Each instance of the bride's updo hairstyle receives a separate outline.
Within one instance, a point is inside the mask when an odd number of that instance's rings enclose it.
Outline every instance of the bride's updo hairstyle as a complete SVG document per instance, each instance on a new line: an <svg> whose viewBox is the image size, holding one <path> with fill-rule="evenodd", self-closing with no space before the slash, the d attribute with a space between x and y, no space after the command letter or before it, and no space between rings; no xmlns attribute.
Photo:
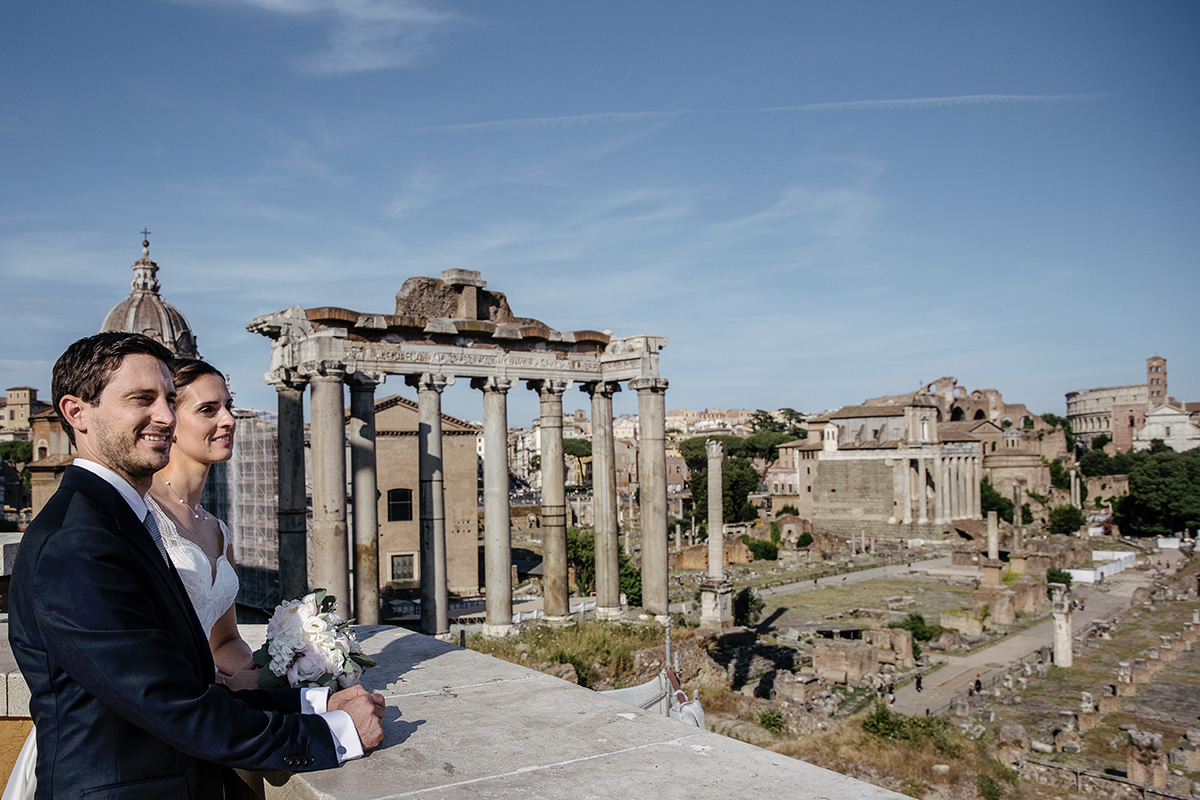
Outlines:
<svg viewBox="0 0 1200 800"><path fill-rule="evenodd" d="M177 393L204 375L215 375L225 382L225 376L209 363L199 359L176 358L171 362L170 367L173 382Z"/></svg>

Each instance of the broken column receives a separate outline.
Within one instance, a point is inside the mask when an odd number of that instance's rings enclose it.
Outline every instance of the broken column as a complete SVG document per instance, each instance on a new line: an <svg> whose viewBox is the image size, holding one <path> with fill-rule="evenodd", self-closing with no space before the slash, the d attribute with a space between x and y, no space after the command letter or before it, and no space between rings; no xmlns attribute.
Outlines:
<svg viewBox="0 0 1200 800"><path fill-rule="evenodd" d="M999 560L999 538L998 519L997 512L993 510L988 512L987 525L987 557L991 560Z"/></svg>
<svg viewBox="0 0 1200 800"><path fill-rule="evenodd" d="M1072 634L1070 612L1070 604L1067 598L1067 588L1064 584L1050 583L1049 587L1051 592L1052 606L1052 614L1054 622L1054 662L1058 667L1069 668L1073 665Z"/></svg>
<svg viewBox="0 0 1200 800"><path fill-rule="evenodd" d="M1078 471L1070 470L1071 480L1071 504L1076 508L1082 508L1081 495Z"/></svg>
<svg viewBox="0 0 1200 800"><path fill-rule="evenodd" d="M1080 733L1084 733L1098 726L1101 720L1101 713L1094 700L1092 693L1084 691L1081 694L1080 710L1078 716L1078 728Z"/></svg>
<svg viewBox="0 0 1200 800"><path fill-rule="evenodd" d="M706 444L707 461L708 515L708 575L700 581L701 597L701 628L725 629L732 626L732 585L725 577L724 564L723 493L723 445L718 441L708 440Z"/></svg>
<svg viewBox="0 0 1200 800"><path fill-rule="evenodd" d="M1139 731L1135 729L1128 731L1127 762L1127 776L1129 780L1159 788L1165 788L1167 773L1166 753L1163 747L1162 734Z"/></svg>

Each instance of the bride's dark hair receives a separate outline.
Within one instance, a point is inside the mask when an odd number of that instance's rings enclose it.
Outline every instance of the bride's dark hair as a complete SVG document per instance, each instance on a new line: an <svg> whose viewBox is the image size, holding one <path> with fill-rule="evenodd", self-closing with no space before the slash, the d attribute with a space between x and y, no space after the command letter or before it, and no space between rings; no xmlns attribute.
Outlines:
<svg viewBox="0 0 1200 800"><path fill-rule="evenodd" d="M181 390L204 375L215 375L224 381L225 377L222 373L210 364L200 359L175 358L170 365L170 369L176 392Z"/></svg>

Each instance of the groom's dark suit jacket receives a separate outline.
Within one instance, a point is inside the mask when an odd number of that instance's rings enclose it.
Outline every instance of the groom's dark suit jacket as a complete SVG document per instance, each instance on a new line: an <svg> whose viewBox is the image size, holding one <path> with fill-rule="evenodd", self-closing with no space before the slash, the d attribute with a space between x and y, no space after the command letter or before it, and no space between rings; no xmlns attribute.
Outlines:
<svg viewBox="0 0 1200 800"><path fill-rule="evenodd" d="M23 535L11 583L9 636L14 655L31 690L30 711L37 728L37 798L221 798L219 765L296 771L337 766L330 728L317 716L299 714L299 691L236 692L215 684L211 652L182 584L160 555L147 530L115 488L88 471L72 466L66 470L60 488Z"/></svg>

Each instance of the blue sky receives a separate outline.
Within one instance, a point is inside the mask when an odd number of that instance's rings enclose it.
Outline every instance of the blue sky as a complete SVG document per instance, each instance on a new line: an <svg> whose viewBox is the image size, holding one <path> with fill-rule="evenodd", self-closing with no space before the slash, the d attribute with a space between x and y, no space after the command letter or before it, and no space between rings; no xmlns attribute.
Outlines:
<svg viewBox="0 0 1200 800"><path fill-rule="evenodd" d="M166 296L191 320L205 357L230 374L240 405L273 408L267 340L244 331L252 317L297 304L389 313L405 277L474 268L522 314L556 327L669 336L662 358L669 407L827 408L913 388L947 374L1040 411L1064 412L1064 391L1142 381L1146 356L1166 356L1172 395L1199 402L1200 194L1200 4L1189 2L933 3L754 2L462 3L390 0L51 0L0 6L0 383L49 389L49 368L68 343L95 331L109 309L127 295L145 226ZM479 418L480 396L463 384L446 391L446 412ZM534 394L510 392L510 423L525 424L537 412ZM566 407L586 407L586 395L572 391ZM394 377L380 392L412 392ZM635 409L629 392L619 396L618 412Z"/></svg>

